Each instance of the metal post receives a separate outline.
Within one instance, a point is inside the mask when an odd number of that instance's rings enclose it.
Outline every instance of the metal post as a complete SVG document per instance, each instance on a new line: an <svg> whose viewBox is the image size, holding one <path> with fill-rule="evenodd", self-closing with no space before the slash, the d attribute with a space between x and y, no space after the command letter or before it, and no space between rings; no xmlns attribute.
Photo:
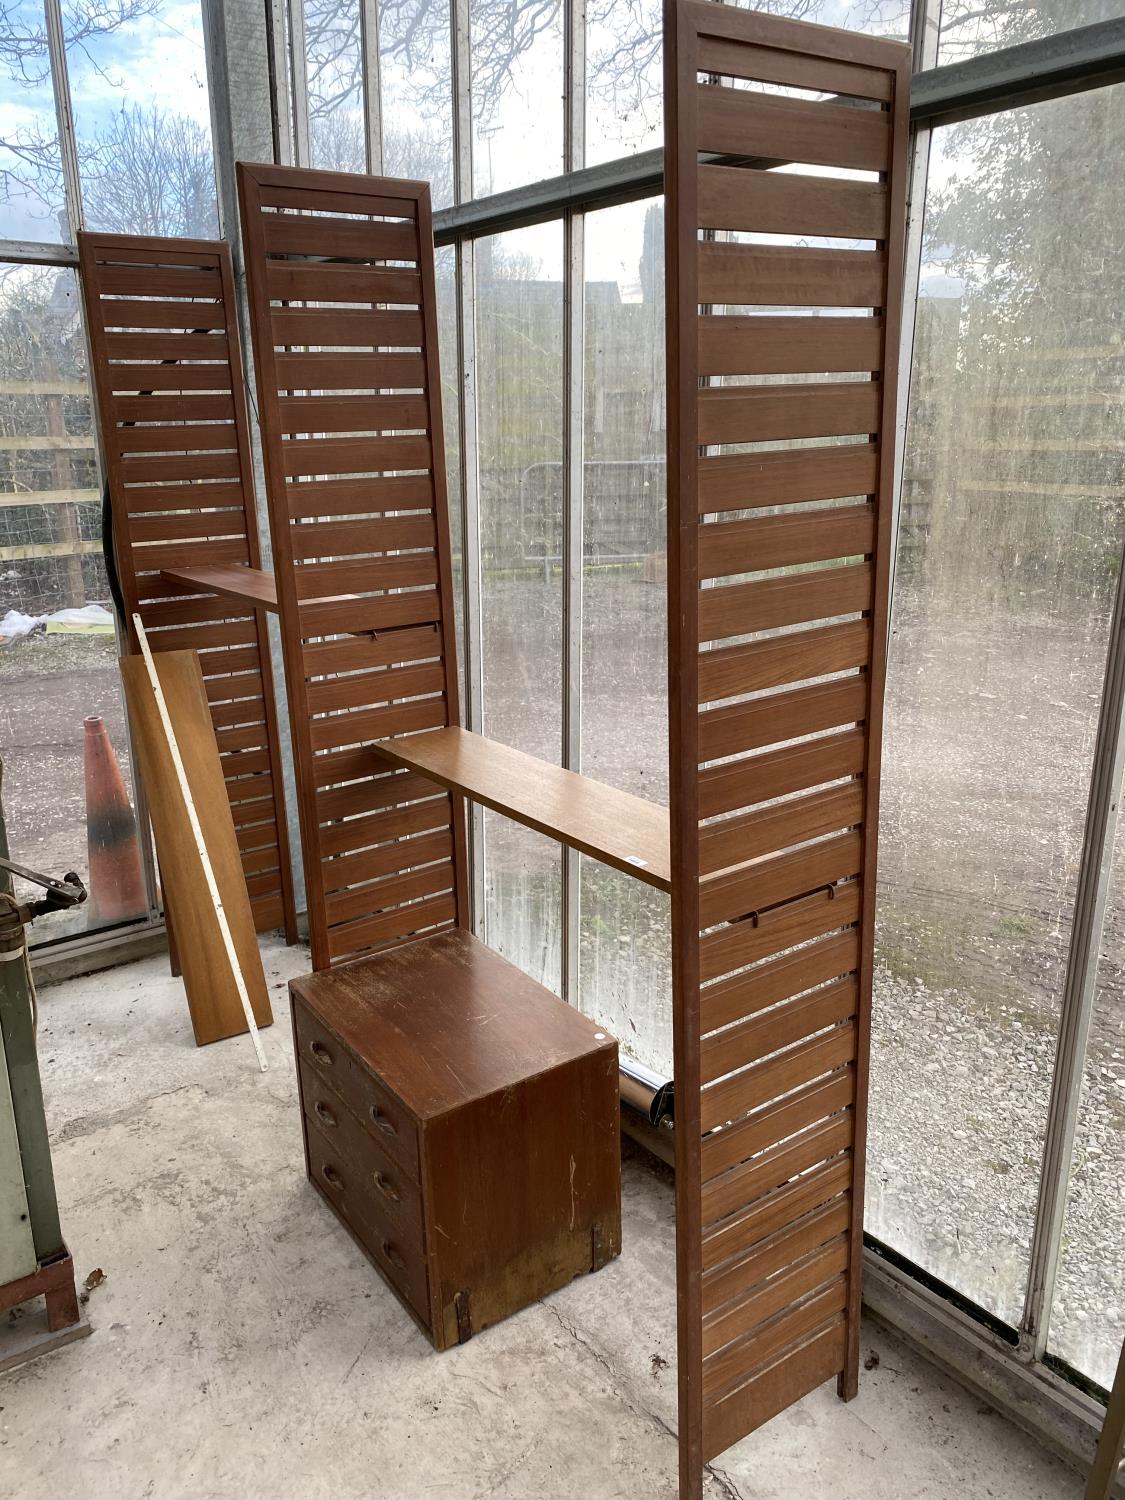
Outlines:
<svg viewBox="0 0 1125 1500"><path fill-rule="evenodd" d="M908 434L910 401L931 139L932 131L925 125L913 130L909 172L903 291L904 302L901 330L896 427L896 452L893 486L890 577L887 622L891 627L903 493L905 449ZM915 73L935 66L938 53L941 0L914 0L911 25Z"/></svg>
<svg viewBox="0 0 1125 1500"><path fill-rule="evenodd" d="M45 0L45 15L49 58L59 140L66 212L68 224L68 238L73 240L78 230L84 227L80 174L65 47L65 34L60 0Z"/></svg>
<svg viewBox="0 0 1125 1500"><path fill-rule="evenodd" d="M290 166L293 161L293 122L290 95L290 69L288 55L285 0L266 0L269 73L274 146L274 162ZM206 13L207 0L203 0Z"/></svg>
<svg viewBox="0 0 1125 1500"><path fill-rule="evenodd" d="M581 743L585 450L584 417L585 316L584 219L582 212L567 212L564 217L563 498L562 765L578 772L581 768ZM585 165L585 65L586 17L584 0L568 0L564 7L565 65L564 98L564 163L566 172L580 171ZM580 854L567 846L563 850L561 986L563 998L577 1007L580 999Z"/></svg>
<svg viewBox="0 0 1125 1500"><path fill-rule="evenodd" d="M1041 1358L1045 1350L1058 1266L1087 1046L1096 993L1106 905L1109 891L1125 755L1125 553L1120 566L1108 651L1062 1002L1054 1073L1046 1129L1024 1315L1021 1327L1021 1350L1026 1357Z"/></svg>
<svg viewBox="0 0 1125 1500"><path fill-rule="evenodd" d="M464 709L466 726L475 733L484 733L480 521L480 486L477 408L476 266L473 240L456 241L459 380L459 410L461 441L461 495L464 611ZM470 0L451 0L454 176L455 203L461 204L473 197ZM485 890L485 830L483 808L472 801L468 804L472 929L483 937L486 911Z"/></svg>
<svg viewBox="0 0 1125 1500"><path fill-rule="evenodd" d="M289 20L290 91L293 132L293 164L300 166L311 166L307 61L303 4L303 0L289 0L288 14Z"/></svg>
<svg viewBox="0 0 1125 1500"><path fill-rule="evenodd" d="M380 175L383 170L383 140L381 102L381 81L379 57L378 0L361 0L360 20L361 28L361 59L367 168L369 173Z"/></svg>

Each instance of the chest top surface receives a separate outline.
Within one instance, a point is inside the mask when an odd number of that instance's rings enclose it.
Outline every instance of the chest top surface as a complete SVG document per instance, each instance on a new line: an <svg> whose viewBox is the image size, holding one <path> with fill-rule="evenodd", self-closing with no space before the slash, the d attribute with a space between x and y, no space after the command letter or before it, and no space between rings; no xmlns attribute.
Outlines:
<svg viewBox="0 0 1125 1500"><path fill-rule="evenodd" d="M351 963L294 980L289 987L354 1053L371 1067L420 1119L435 1117L586 1055L616 1049L616 1039L464 930L453 929Z"/></svg>

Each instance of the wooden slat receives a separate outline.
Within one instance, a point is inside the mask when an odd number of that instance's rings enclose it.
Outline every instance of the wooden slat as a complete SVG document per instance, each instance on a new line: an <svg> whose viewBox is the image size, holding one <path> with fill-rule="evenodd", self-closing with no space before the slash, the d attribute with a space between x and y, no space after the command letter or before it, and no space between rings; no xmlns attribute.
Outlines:
<svg viewBox="0 0 1125 1500"><path fill-rule="evenodd" d="M885 295L886 259L881 252L850 250L813 249L707 242L700 244L698 294L701 303L741 306L881 308Z"/></svg>
<svg viewBox="0 0 1125 1500"><path fill-rule="evenodd" d="M213 301L153 301L103 297L100 302L100 311L104 327L118 329L181 329L196 333L226 328L226 312L222 303Z"/></svg>
<svg viewBox="0 0 1125 1500"><path fill-rule="evenodd" d="M846 1199L838 1199L821 1207L755 1247L749 1252L716 1269L704 1278L704 1308L707 1313L715 1314L731 1299L744 1293L770 1275L804 1256L846 1230L850 1214L850 1206Z"/></svg>
<svg viewBox="0 0 1125 1500"><path fill-rule="evenodd" d="M874 510L869 504L765 516L746 520L711 524L701 528L699 544L699 571L701 580L842 558L866 556L874 545Z"/></svg>
<svg viewBox="0 0 1125 1500"><path fill-rule="evenodd" d="M104 333L103 344L105 358L110 361L139 361L149 363L191 361L209 361L215 364L216 385L229 389L228 344L225 330L209 333ZM133 385L134 372L130 364L110 370L107 390L143 390L151 387L141 384ZM122 383L126 378L131 382L127 386Z"/></svg>
<svg viewBox="0 0 1125 1500"><path fill-rule="evenodd" d="M788 173L756 171L707 164L699 170L699 228L867 240L881 240L886 230L886 188L882 183L831 180Z"/></svg>
<svg viewBox="0 0 1125 1500"><path fill-rule="evenodd" d="M870 655L870 621L862 619L810 630L793 631L744 644L712 650L701 655L699 669L699 695L701 703L774 688L813 677L848 670L865 665Z"/></svg>
<svg viewBox="0 0 1125 1500"><path fill-rule="evenodd" d="M709 1461L838 1372L845 1357L848 1336L845 1321L839 1313L811 1338L812 1326L823 1320L828 1309L846 1303L846 1287L840 1284L811 1304L800 1304L779 1323L782 1338L767 1342L761 1339L753 1354L776 1355L730 1394L705 1405L703 1423L702 1461ZM774 1347L774 1342L789 1346L784 1353Z"/></svg>
<svg viewBox="0 0 1125 1500"><path fill-rule="evenodd" d="M699 626L700 640L714 640L865 611L871 607L873 572L868 563L831 569L814 570L752 583L704 590L700 597Z"/></svg>
<svg viewBox="0 0 1125 1500"><path fill-rule="evenodd" d="M428 418L428 405L422 396L355 396L347 397L318 395L289 398L279 401L281 431L288 433L364 433L400 430L425 430Z"/></svg>
<svg viewBox="0 0 1125 1500"><path fill-rule="evenodd" d="M787 51L777 46L754 46L742 40L701 33L698 45L698 71L760 82L787 85L812 91L852 96L886 102L894 96L889 74L883 69L852 61L808 56L799 51ZM716 30L725 18L715 17L706 4L696 4L691 9L702 16L702 24Z"/></svg>
<svg viewBox="0 0 1125 1500"><path fill-rule="evenodd" d="M288 486L288 509L291 520L296 521L307 518L369 515L372 510L372 488L368 479L335 479L331 480L307 480ZM434 479L430 474L381 476L379 490L379 505L386 510L423 510L434 506Z"/></svg>
<svg viewBox="0 0 1125 1500"><path fill-rule="evenodd" d="M854 108L714 85L702 85L697 90L698 126L698 149L704 152L745 154L747 143L752 140L757 157L878 172L885 171L889 161L891 117L886 111L874 108Z"/></svg>
<svg viewBox="0 0 1125 1500"><path fill-rule="evenodd" d="M115 265L106 261L99 267L98 290L102 298L115 296L136 297L222 297L222 284L218 266L198 267L165 266L137 264ZM107 327L112 321L112 311L104 314Z"/></svg>
<svg viewBox="0 0 1125 1500"><path fill-rule="evenodd" d="M722 1310L705 1320L704 1331L705 1356L714 1355L770 1318L836 1279L846 1270L848 1260L846 1235L841 1235L749 1294L736 1305ZM742 1349L709 1360L705 1368L705 1381L715 1383L711 1389L723 1387L741 1365Z"/></svg>
<svg viewBox="0 0 1125 1500"><path fill-rule="evenodd" d="M405 939L415 934L452 922L456 909L453 893L449 893L331 928L327 936L332 958L342 960L381 945Z"/></svg>
<svg viewBox="0 0 1125 1500"><path fill-rule="evenodd" d="M275 301L419 304L421 300L421 279L417 272L403 269L362 267L314 262L270 262L266 271L266 283L270 298Z"/></svg>
<svg viewBox="0 0 1125 1500"><path fill-rule="evenodd" d="M829 787L806 796L774 804L706 826L700 830L700 866L702 876L711 875L792 845L858 824L863 818L865 798L862 782L858 779L841 786Z"/></svg>
<svg viewBox="0 0 1125 1500"><path fill-rule="evenodd" d="M738 1255L803 1215L849 1190L852 1169L846 1157L831 1161L749 1206L746 1211L709 1228L703 1237L701 1263L705 1272Z"/></svg>
<svg viewBox="0 0 1125 1500"><path fill-rule="evenodd" d="M441 658L441 637L433 624L413 629L404 629L374 637L360 636L306 645L303 652L303 667L306 676L311 679L323 674L358 672L392 664Z"/></svg>
<svg viewBox="0 0 1125 1500"><path fill-rule="evenodd" d="M414 390L423 388L425 381L425 362L422 355L414 353L362 353L323 352L277 353L275 361L275 369L279 390L308 391Z"/></svg>
<svg viewBox="0 0 1125 1500"><path fill-rule="evenodd" d="M707 444L721 444L780 441L793 439L868 434L879 424L881 389L877 381L860 382L800 384L778 386L724 387L701 392L698 404L700 441Z"/></svg>
<svg viewBox="0 0 1125 1500"><path fill-rule="evenodd" d="M422 898L431 898L451 889L453 882L452 866L448 860L426 865L416 870L407 868L413 859L409 843L398 846L402 853L402 862L396 871L379 880L326 895L326 911L330 924L343 923L364 918L373 910L385 911Z"/></svg>
<svg viewBox="0 0 1125 1500"><path fill-rule="evenodd" d="M736 1125L710 1134L704 1140L702 1150L702 1170L705 1183L772 1145L853 1104L855 1099L855 1078L853 1070L845 1068L804 1086L781 1100L745 1117Z"/></svg>
<svg viewBox="0 0 1125 1500"><path fill-rule="evenodd" d="M235 405L233 395L228 392L189 392L173 395L124 395L113 398L112 415L119 423L140 422L197 422L235 419Z"/></svg>
<svg viewBox="0 0 1125 1500"><path fill-rule="evenodd" d="M300 562L322 557L338 557L372 551L376 542L380 551L426 549L432 549L436 543L435 521L431 511L415 516L381 516L374 525L374 518L294 526L290 534L294 560Z"/></svg>
<svg viewBox="0 0 1125 1500"><path fill-rule="evenodd" d="M863 372L878 373L883 356L883 328L880 316L728 315L701 316L699 320L698 358L700 374L711 376Z"/></svg>
<svg viewBox="0 0 1125 1500"><path fill-rule="evenodd" d="M452 570L437 351L437 305L428 189L390 179L239 164L238 173L250 314L296 776L313 966L315 970L439 924L468 922L464 806L416 775L388 774L388 762L369 747L376 738L399 743L458 722ZM410 266L371 263L410 260Z"/></svg>
<svg viewBox="0 0 1125 1500"><path fill-rule="evenodd" d="M319 256L328 246L332 255L339 258L348 257L365 262L382 261L415 261L418 254L418 230L414 224L366 222L325 217L262 214L261 219L261 238L266 254Z"/></svg>
<svg viewBox="0 0 1125 1500"><path fill-rule="evenodd" d="M347 594L408 587L437 583L437 560L435 554L420 552L403 555L382 556L305 564L296 569L294 578L296 595L299 601L334 598Z"/></svg>
<svg viewBox="0 0 1125 1500"><path fill-rule="evenodd" d="M854 979L842 979L801 998L794 999L707 1038L701 1049L701 1077L704 1084L714 1083L725 1075L756 1061L767 1054L802 1038L823 1027L854 1015L857 991Z"/></svg>
<svg viewBox="0 0 1125 1500"><path fill-rule="evenodd" d="M302 475L357 474L391 470L430 469L432 451L430 439L423 436L398 437L323 439L311 438L287 441L282 447L282 470L287 479Z"/></svg>
<svg viewBox="0 0 1125 1500"><path fill-rule="evenodd" d="M425 801L399 806L355 818L345 825L337 824L325 826L321 831L321 846L326 859L323 877L326 889L332 889L347 877L338 875L336 866L341 864L346 872L349 860L361 860L371 846L450 826L449 796L434 796Z"/></svg>
<svg viewBox="0 0 1125 1500"><path fill-rule="evenodd" d="M839 444L703 458L699 465L698 504L700 514L729 510L872 495L876 489L880 451L873 442L847 445Z"/></svg>
<svg viewBox="0 0 1125 1500"><path fill-rule="evenodd" d="M163 567L220 568L249 563L248 572L260 563L251 474L249 439L229 248L224 243L81 234L79 254L118 564L132 642L131 615L139 609L157 652L198 650L230 807L242 822L242 799L255 796L253 815L261 825L243 863L258 931L282 921L291 942L297 935L268 640L264 624L197 586L167 580ZM237 663L245 677L209 680ZM267 865L255 851L265 844L278 851ZM244 779L253 769L256 785Z"/></svg>
<svg viewBox="0 0 1125 1500"><path fill-rule="evenodd" d="M704 1093L701 1105L701 1120L705 1131L736 1119L770 1100L809 1081L855 1060L856 1032L854 1023L848 1022L823 1035L803 1042L776 1057L756 1064L731 1080L715 1085Z"/></svg>
<svg viewBox="0 0 1125 1500"><path fill-rule="evenodd" d="M271 318L272 337L279 346L317 347L326 345L355 348L386 346L419 347L423 336L423 321L420 313L409 311L330 310L304 308L273 311Z"/></svg>
<svg viewBox="0 0 1125 1500"><path fill-rule="evenodd" d="M860 721L864 718L867 707L867 683L863 674L854 675L755 698L751 700L708 710L700 716L699 750L701 761L714 760Z"/></svg>
<svg viewBox="0 0 1125 1500"><path fill-rule="evenodd" d="M700 940L700 975L703 983L720 978L735 970L855 923L859 913L859 889L853 884L832 895L819 892L760 914L757 924L746 921L721 928Z"/></svg>
<svg viewBox="0 0 1125 1500"><path fill-rule="evenodd" d="M427 694L444 692L445 672L443 663L439 660L419 665L393 667L376 674L361 674L330 678L308 685L308 701L310 710L317 714Z"/></svg>
<svg viewBox="0 0 1125 1500"><path fill-rule="evenodd" d="M303 639L345 632L360 632L396 629L406 626L439 621L442 617L440 592L430 589L418 589L407 592L304 603L300 605L300 628Z"/></svg>
<svg viewBox="0 0 1125 1500"><path fill-rule="evenodd" d="M836 780L858 774L863 770L866 737L863 731L848 731L809 742L783 748L704 770L699 777L699 808L701 817L716 817L776 797L782 797Z"/></svg>
<svg viewBox="0 0 1125 1500"><path fill-rule="evenodd" d="M708 1182L703 1191L703 1218L705 1224L717 1223L811 1169L850 1149L852 1142L852 1115L847 1111L836 1114L793 1137L772 1146Z"/></svg>

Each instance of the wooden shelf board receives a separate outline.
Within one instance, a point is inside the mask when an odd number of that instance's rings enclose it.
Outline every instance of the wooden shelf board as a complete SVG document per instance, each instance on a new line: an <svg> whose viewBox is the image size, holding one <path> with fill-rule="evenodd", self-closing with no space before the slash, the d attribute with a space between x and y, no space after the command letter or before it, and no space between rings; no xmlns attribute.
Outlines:
<svg viewBox="0 0 1125 1500"><path fill-rule="evenodd" d="M373 748L383 757L419 774L663 891L671 890L668 812L665 808L465 730L452 727L375 742Z"/></svg>
<svg viewBox="0 0 1125 1500"><path fill-rule="evenodd" d="M273 573L236 564L213 564L161 570L161 577L168 581L228 597L274 612L278 609L275 577Z"/></svg>

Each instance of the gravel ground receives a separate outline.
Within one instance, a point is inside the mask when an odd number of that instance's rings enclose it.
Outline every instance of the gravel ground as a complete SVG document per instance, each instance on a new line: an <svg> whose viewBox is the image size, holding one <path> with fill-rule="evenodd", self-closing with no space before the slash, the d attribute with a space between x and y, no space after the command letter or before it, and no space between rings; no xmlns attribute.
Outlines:
<svg viewBox="0 0 1125 1500"><path fill-rule="evenodd" d="M1022 1300L1055 1042L1055 1029L1098 701L1105 621L1069 627L1055 617L946 617L932 609L896 620L887 721L869 1174L869 1219L875 1233L1004 1318L1017 1319ZM15 856L51 871L85 867L82 718L100 712L126 770L127 751L111 640L43 637L0 653L0 737L10 842ZM1111 897L1103 992L1094 1021L1051 1347L1107 1384L1125 1328L1125 1239L1119 1231L1125 1183L1125 884L1120 878ZM663 659L663 588L605 571L587 577L583 734L588 772L653 800L666 801L666 704ZM638 1058L661 1070L670 1067L667 900L614 873L583 860L582 951L584 1000ZM558 580L498 580L486 594L485 628L490 657L490 734L540 755L557 756L559 716L527 713L528 701L549 701L558 684ZM558 984L560 864L555 846L526 830L489 817L492 941L549 983Z"/></svg>

